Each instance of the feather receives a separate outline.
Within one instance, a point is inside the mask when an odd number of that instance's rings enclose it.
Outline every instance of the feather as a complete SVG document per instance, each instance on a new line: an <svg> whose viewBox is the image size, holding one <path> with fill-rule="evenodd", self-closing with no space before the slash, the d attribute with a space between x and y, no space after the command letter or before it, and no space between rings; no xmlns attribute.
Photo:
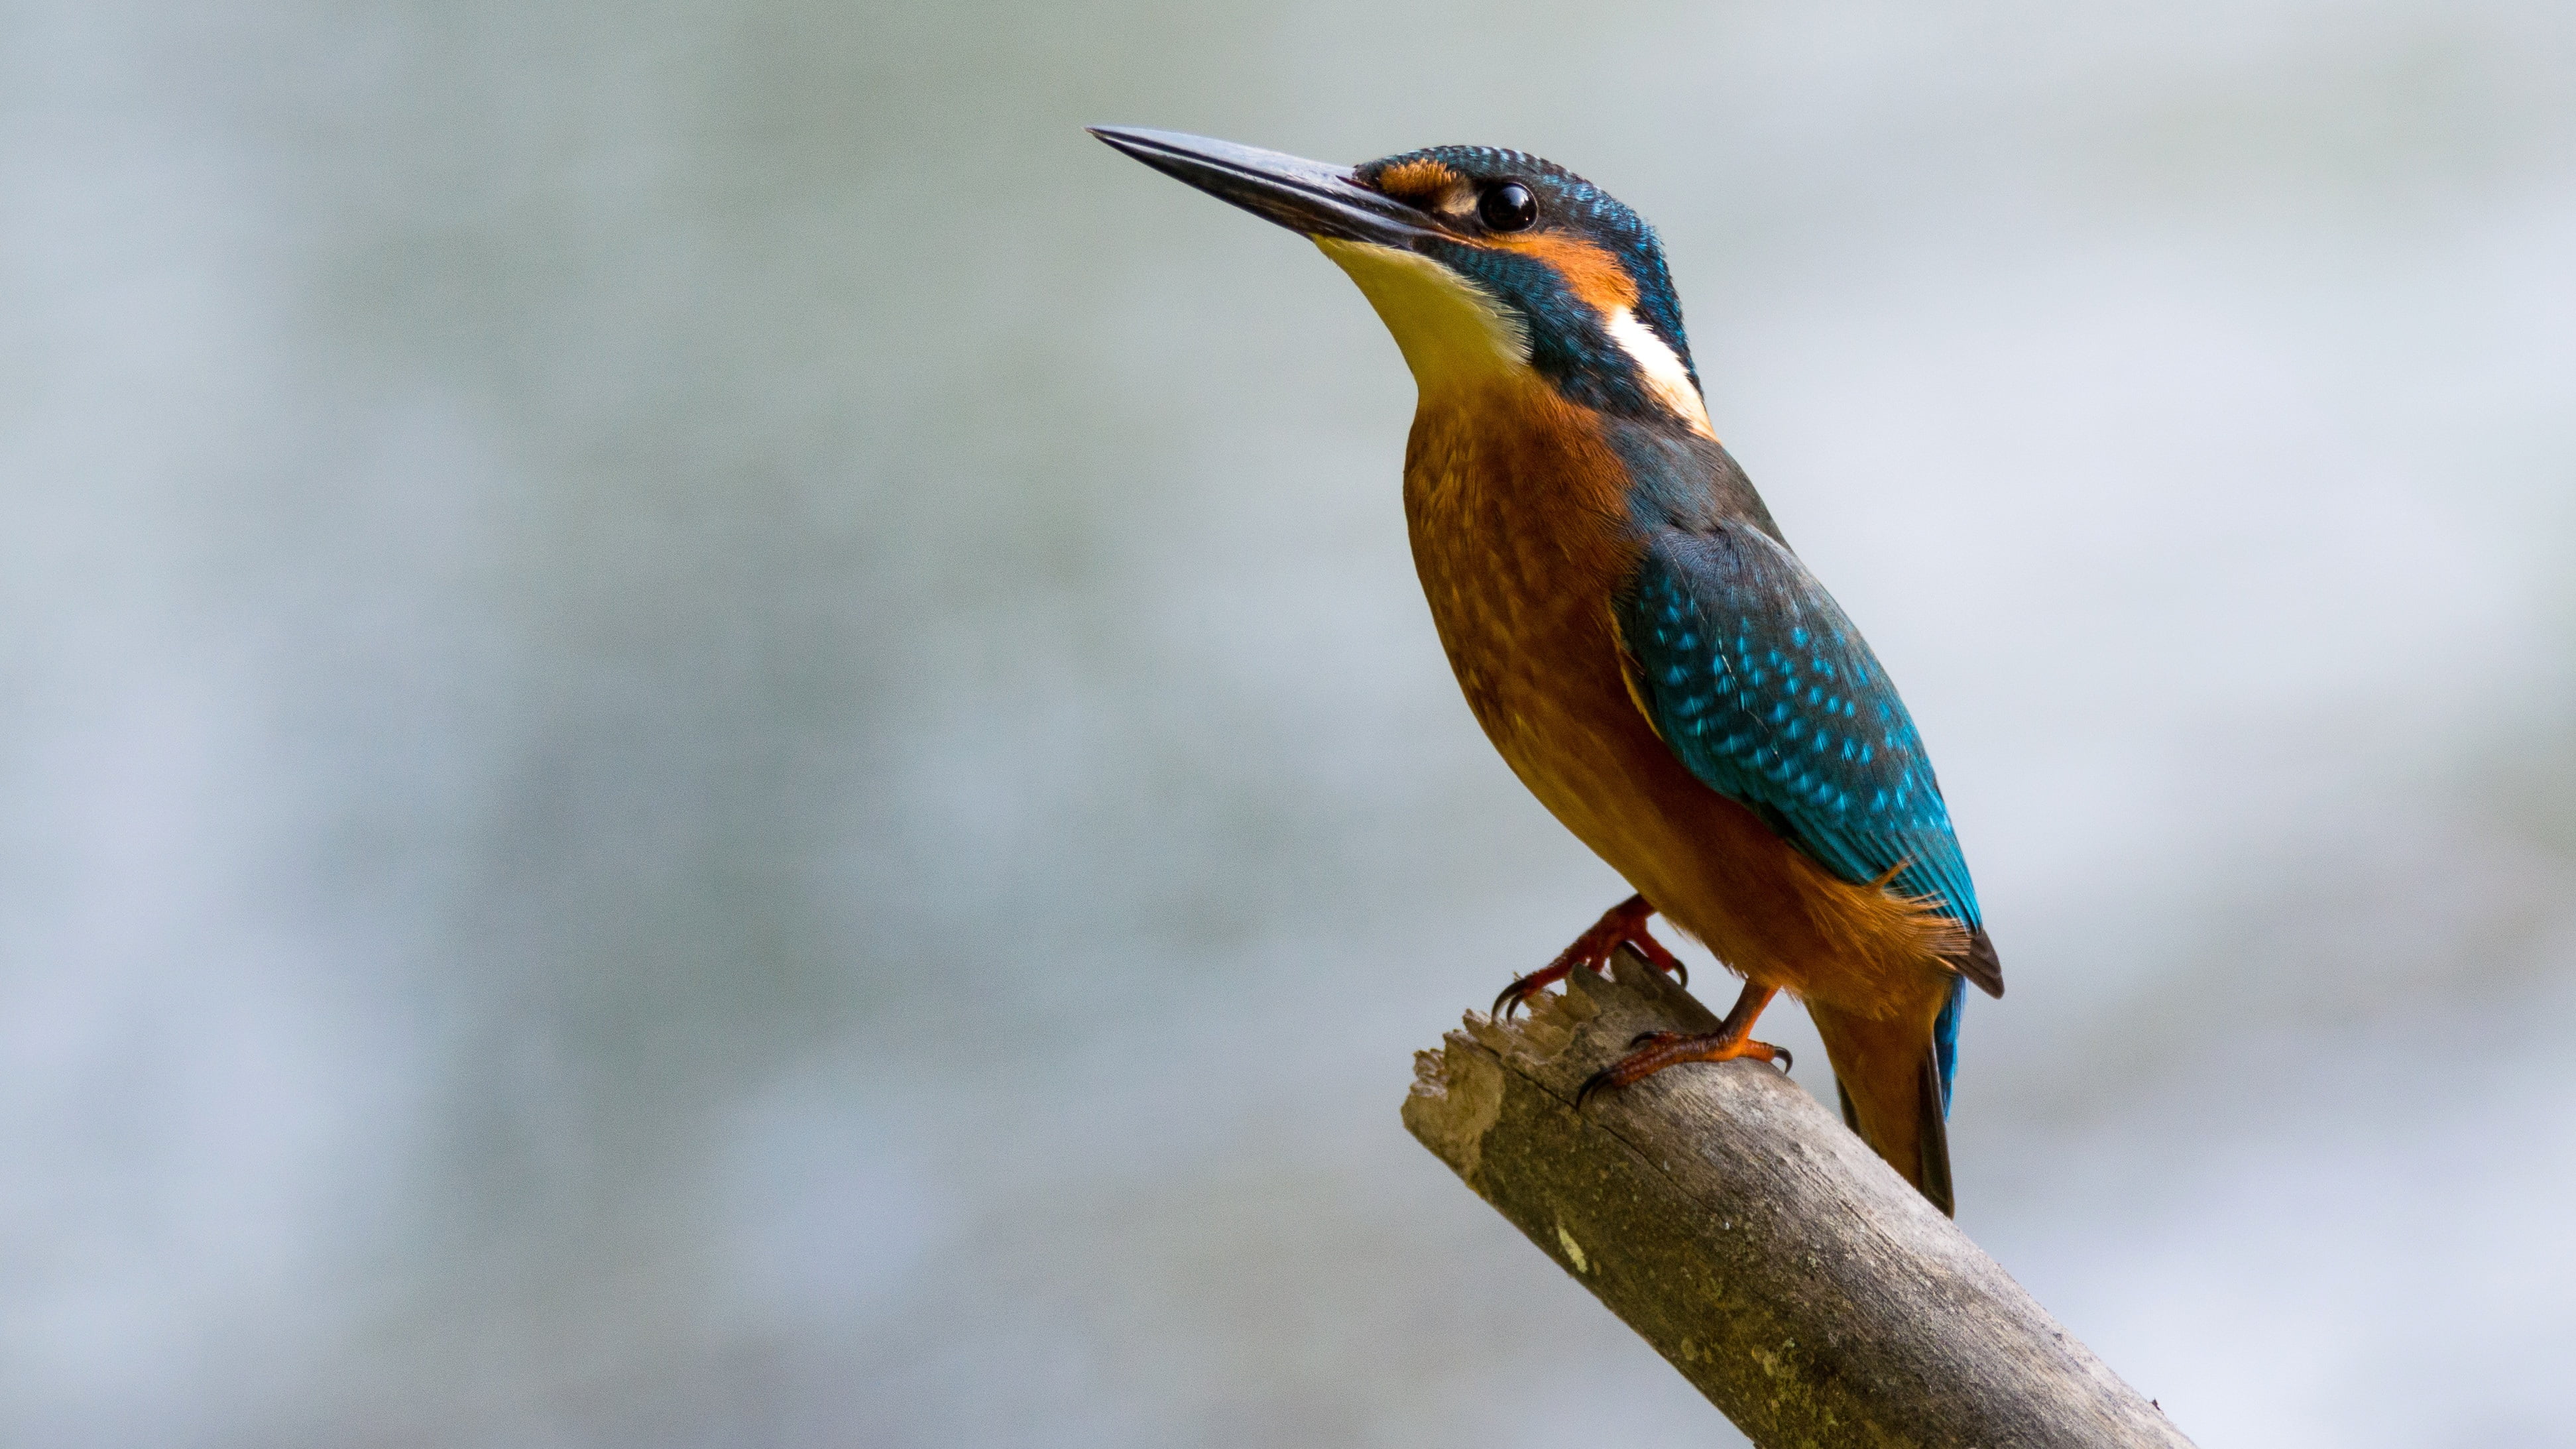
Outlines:
<svg viewBox="0 0 2576 1449"><path fill-rule="evenodd" d="M1785 545L1749 522L1718 518L1692 528L1666 526L1648 532L1631 576L1612 604L1629 691L1665 744L1704 784L1749 808L1828 873L1845 883L1873 883L1957 922L1963 933L1945 963L1993 996L2003 993L2000 965L1927 753L1906 707L1870 648L1828 592ZM1956 1070L1956 993L1941 1014L1938 1059L1943 1103Z"/></svg>

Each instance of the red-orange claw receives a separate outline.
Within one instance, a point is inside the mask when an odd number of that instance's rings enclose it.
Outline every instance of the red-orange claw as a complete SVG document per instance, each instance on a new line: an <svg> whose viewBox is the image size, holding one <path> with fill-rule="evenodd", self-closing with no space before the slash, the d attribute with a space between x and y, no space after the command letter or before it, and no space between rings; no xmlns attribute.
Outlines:
<svg viewBox="0 0 2576 1449"><path fill-rule="evenodd" d="M1686 990L1689 984L1689 973L1686 964L1652 936L1641 923L1627 940L1651 966L1671 977Z"/></svg>
<svg viewBox="0 0 2576 1449"><path fill-rule="evenodd" d="M1786 1048L1756 1041L1747 1041L1736 1055L1749 1056L1768 1061L1776 1061L1785 1075L1790 1070L1793 1059L1791 1052ZM1686 1040L1682 1034L1668 1031L1649 1031L1638 1034L1628 1045L1633 1055L1645 1048ZM1732 1058L1683 1058L1706 1060L1723 1060Z"/></svg>
<svg viewBox="0 0 2576 1449"><path fill-rule="evenodd" d="M1656 912L1640 895L1635 895L1611 909L1541 970L1516 979L1496 996L1490 1015L1497 1020L1506 1020L1532 998L1575 971L1587 969L1608 974L1611 959L1623 945L1635 950L1643 961L1687 989L1690 977L1686 964L1653 937L1645 925Z"/></svg>
<svg viewBox="0 0 2576 1449"><path fill-rule="evenodd" d="M1718 1062L1745 1057L1776 1063L1786 1074L1793 1058L1786 1049L1723 1031L1697 1036L1661 1031L1645 1033L1632 1040L1629 1053L1587 1079L1578 1090L1575 1106L1579 1113L1591 1096L1606 1088L1629 1086L1666 1068L1688 1062Z"/></svg>
<svg viewBox="0 0 2576 1449"><path fill-rule="evenodd" d="M1579 1114L1583 1112L1590 1098L1604 1088L1610 1085L1616 1063L1593 1074L1582 1083L1578 1090L1573 1109Z"/></svg>
<svg viewBox="0 0 2576 1449"><path fill-rule="evenodd" d="M1670 976L1687 989L1690 977L1686 965L1651 935L1646 926L1656 911L1641 895L1634 895L1613 907L1541 970L1517 979L1496 997L1492 1014L1502 1020L1535 995L1581 968L1607 973L1611 959L1623 945L1633 948L1650 966Z"/></svg>
<svg viewBox="0 0 2576 1449"><path fill-rule="evenodd" d="M1505 1020L1548 986L1564 978L1571 968L1560 962L1528 975L1515 978L1496 998L1490 1014L1498 1021Z"/></svg>

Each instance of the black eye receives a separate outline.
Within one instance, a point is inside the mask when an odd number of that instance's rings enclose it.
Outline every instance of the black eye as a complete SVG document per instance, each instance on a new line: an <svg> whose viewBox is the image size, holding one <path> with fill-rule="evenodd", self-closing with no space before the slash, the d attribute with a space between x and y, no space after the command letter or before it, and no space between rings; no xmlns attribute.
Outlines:
<svg viewBox="0 0 2576 1449"><path fill-rule="evenodd" d="M1505 182L1484 192L1479 202L1478 213L1484 225L1493 231L1515 231L1527 228L1536 220L1538 203L1528 188L1517 182Z"/></svg>

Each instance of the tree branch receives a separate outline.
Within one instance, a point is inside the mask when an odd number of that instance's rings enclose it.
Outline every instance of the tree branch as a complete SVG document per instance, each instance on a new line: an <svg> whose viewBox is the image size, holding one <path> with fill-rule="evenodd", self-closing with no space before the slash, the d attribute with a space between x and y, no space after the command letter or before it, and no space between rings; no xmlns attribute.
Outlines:
<svg viewBox="0 0 2576 1449"><path fill-rule="evenodd" d="M1438 1052L1417 1053L1417 1079L1402 1112L1407 1129L1648 1342L1763 1449L1797 1446L2184 1446L2184 1436L2042 1310L2020 1286L1813 1099L1770 1067L1750 1060L1672 1069L1573 1110L1577 1086L1646 1031L1708 1032L1716 1017L1625 950L1610 981L1578 970L1564 995L1539 997L1525 1021L1504 1025L1471 1012Z"/></svg>

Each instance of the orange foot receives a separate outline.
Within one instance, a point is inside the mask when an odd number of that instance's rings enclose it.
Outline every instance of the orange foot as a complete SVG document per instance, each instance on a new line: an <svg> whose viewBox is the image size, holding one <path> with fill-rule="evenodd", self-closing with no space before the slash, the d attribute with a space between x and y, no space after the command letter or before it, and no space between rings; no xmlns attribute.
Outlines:
<svg viewBox="0 0 2576 1449"><path fill-rule="evenodd" d="M1687 967L1648 933L1647 922L1656 912L1640 893L1613 907L1543 969L1516 979L1497 996L1491 1013L1497 1020L1506 1019L1540 991L1564 979L1578 966L1606 973L1610 958L1621 945L1634 945L1647 962L1687 987Z"/></svg>
<svg viewBox="0 0 2576 1449"><path fill-rule="evenodd" d="M1717 1062L1746 1057L1777 1063L1784 1072L1791 1067L1791 1054L1785 1049L1749 1039L1751 1027L1778 988L1748 983L1716 1032L1700 1035L1660 1032L1644 1034L1631 1043L1631 1053L1589 1078L1577 1092L1577 1111L1600 1089L1627 1087L1665 1068L1687 1062Z"/></svg>

